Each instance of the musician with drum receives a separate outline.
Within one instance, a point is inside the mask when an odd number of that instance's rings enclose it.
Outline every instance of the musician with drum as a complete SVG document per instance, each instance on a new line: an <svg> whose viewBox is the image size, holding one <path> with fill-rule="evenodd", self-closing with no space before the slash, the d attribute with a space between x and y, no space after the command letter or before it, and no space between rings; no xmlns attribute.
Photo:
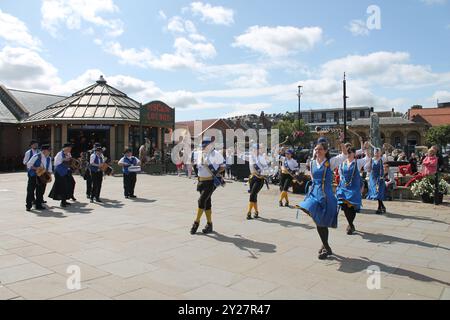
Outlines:
<svg viewBox="0 0 450 320"><path fill-rule="evenodd" d="M35 198L35 210L43 210L47 209L43 205L44 200L43 198L45 191L47 183L51 181L52 166L51 159L50 155L51 149L49 145L43 145L41 148L41 152L34 155L27 163L29 182L27 187L26 208L27 211L31 211L33 201ZM36 194L36 197L33 196Z"/></svg>
<svg viewBox="0 0 450 320"><path fill-rule="evenodd" d="M63 149L55 155L54 163L55 171L54 173L55 177L55 181L49 195L53 200L61 201L61 207L66 207L71 204L66 201L71 198L72 189L71 182L71 177L69 177L70 163L74 160L71 155L72 145L71 143L67 143L63 145Z"/></svg>
<svg viewBox="0 0 450 320"><path fill-rule="evenodd" d="M133 156L131 148L124 151L124 156L119 160L118 165L122 167L123 173L123 178L124 194L126 199L132 198L133 199L138 197L135 194L135 187L137 179L137 173L142 171L140 165L141 161L136 157Z"/></svg>
<svg viewBox="0 0 450 320"><path fill-rule="evenodd" d="M105 166L106 159L103 154L103 149L100 145L95 148L95 153L92 154L90 158L90 169L92 177L93 187L92 185L91 202L92 204L94 200L101 203L100 196L102 186L103 178L103 172L101 168Z"/></svg>

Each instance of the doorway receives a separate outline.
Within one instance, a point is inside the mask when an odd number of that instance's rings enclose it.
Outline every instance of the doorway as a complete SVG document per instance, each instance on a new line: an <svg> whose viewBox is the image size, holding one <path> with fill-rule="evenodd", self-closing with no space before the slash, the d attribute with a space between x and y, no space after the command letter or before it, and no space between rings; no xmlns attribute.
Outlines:
<svg viewBox="0 0 450 320"><path fill-rule="evenodd" d="M72 151L72 156L78 158L79 158L82 152L87 152L93 149L95 143L99 143L106 149L104 153L106 157L110 158L110 149L109 151L110 143L110 128L103 129L68 129L68 141L74 144Z"/></svg>

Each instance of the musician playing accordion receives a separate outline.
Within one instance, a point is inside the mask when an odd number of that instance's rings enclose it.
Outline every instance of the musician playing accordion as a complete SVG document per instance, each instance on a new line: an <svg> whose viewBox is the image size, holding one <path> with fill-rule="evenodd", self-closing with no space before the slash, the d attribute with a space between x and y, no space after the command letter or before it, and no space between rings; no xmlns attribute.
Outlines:
<svg viewBox="0 0 450 320"><path fill-rule="evenodd" d="M118 165L122 167L123 174L123 178L124 194L126 199L133 198L138 198L135 194L135 187L137 179L137 172L131 169L140 165L141 161L137 158L133 156L131 148L124 151L124 156L119 160Z"/></svg>
<svg viewBox="0 0 450 320"><path fill-rule="evenodd" d="M41 152L36 154L27 162L28 176L29 177L27 189L26 206L26 211L31 211L34 198L35 200L35 210L43 210L47 209L43 206L44 199L43 198L45 192L46 186L46 182L40 179L37 172L45 170L48 173L52 173L52 166L51 159L50 155L51 149L49 145L43 145L41 148Z"/></svg>
<svg viewBox="0 0 450 320"><path fill-rule="evenodd" d="M280 207L284 206L289 207L288 191L296 175L299 168L298 162L293 158L294 151L290 149L286 151L286 152L284 157L281 157L282 167L280 182L280 190L281 192L279 202ZM286 202L283 204L283 200Z"/></svg>
<svg viewBox="0 0 450 320"><path fill-rule="evenodd" d="M225 170L225 160L220 152L214 149L214 146L210 138L204 137L202 144L202 150L198 157L197 163L198 171L198 179L197 190L200 194L198 205L197 217L191 229L191 234L195 235L199 227L201 218L204 211L207 219L207 226L201 231L205 234L213 232L212 215L212 203L211 198L213 193L218 186L224 186L224 182L222 174Z"/></svg>

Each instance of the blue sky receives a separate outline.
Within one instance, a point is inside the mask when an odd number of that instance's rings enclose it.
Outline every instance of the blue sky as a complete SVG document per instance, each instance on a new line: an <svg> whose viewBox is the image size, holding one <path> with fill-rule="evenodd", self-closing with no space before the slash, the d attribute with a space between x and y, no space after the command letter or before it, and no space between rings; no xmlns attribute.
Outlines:
<svg viewBox="0 0 450 320"><path fill-rule="evenodd" d="M290 1L166 1L120 0L0 0L0 83L13 88L61 94L70 94L90 84L103 73L107 81L141 102L160 99L177 108L177 120L215 118L250 113L295 111L297 107L297 85L304 85L303 110L342 106L341 84L343 72L347 72L349 102L351 106L372 106L379 110L395 109L404 112L413 104L435 106L437 99L450 102L450 0L345 1ZM372 28L368 21L380 21L380 28ZM374 16L374 10L367 11L374 4L381 14Z"/></svg>

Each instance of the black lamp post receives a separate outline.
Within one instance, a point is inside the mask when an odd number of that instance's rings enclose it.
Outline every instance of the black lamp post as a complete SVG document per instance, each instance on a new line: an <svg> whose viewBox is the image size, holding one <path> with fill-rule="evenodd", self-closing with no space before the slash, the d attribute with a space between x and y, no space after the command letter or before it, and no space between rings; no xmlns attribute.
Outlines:
<svg viewBox="0 0 450 320"><path fill-rule="evenodd" d="M298 97L299 101L298 108L298 115L297 117L299 129L298 127L299 131L300 129L301 112L301 98L302 94L301 90L303 86L299 85L298 88Z"/></svg>
<svg viewBox="0 0 450 320"><path fill-rule="evenodd" d="M347 99L348 99L346 87L346 75L344 71L343 88L343 103L344 121L344 142L347 141Z"/></svg>

